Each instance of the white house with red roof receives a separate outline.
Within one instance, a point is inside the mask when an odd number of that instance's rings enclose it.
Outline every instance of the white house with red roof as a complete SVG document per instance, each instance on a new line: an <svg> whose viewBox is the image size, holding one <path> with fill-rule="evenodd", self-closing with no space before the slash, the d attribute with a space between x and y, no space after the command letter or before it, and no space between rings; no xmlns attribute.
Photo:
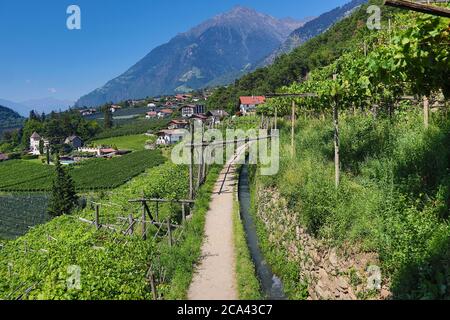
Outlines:
<svg viewBox="0 0 450 320"><path fill-rule="evenodd" d="M255 113L256 111L257 106L261 105L265 103L266 99L264 96L241 96L239 99L240 107L240 111L242 115L246 115L248 114Z"/></svg>
<svg viewBox="0 0 450 320"><path fill-rule="evenodd" d="M151 111L146 113L146 118L149 119L156 118L158 116L158 112L154 111Z"/></svg>
<svg viewBox="0 0 450 320"><path fill-rule="evenodd" d="M174 114L173 110L169 109L163 109L159 111L157 115L159 119L160 118L163 118L172 116L173 112Z"/></svg>

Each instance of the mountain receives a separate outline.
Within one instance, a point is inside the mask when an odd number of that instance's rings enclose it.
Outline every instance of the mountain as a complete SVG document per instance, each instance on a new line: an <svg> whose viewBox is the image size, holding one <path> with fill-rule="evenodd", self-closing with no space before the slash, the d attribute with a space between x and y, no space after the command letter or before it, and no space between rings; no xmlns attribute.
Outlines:
<svg viewBox="0 0 450 320"><path fill-rule="evenodd" d="M156 48L122 75L110 81L104 86L80 98L77 102L76 106L96 106L110 101L115 102L132 98L187 92L213 84L226 83L253 69L257 63L281 45L294 30L305 23L291 19L278 19L238 5L230 11L212 18L188 31L178 35L167 43Z"/></svg>
<svg viewBox="0 0 450 320"><path fill-rule="evenodd" d="M74 105L74 102L69 100L62 100L51 97L45 97L47 98L36 99L32 99L25 101L21 102L21 104L27 106L31 112L32 109L40 113L49 113L53 111L57 111L61 110L63 111L68 109L69 107Z"/></svg>
<svg viewBox="0 0 450 320"><path fill-rule="evenodd" d="M337 22L347 17L357 8L363 4L367 3L368 0L354 0L342 6L334 9L321 15L318 17L306 23L302 26L291 33L287 40L275 51L265 58L259 66L263 66L270 65L279 56L290 52L302 44L327 30Z"/></svg>
<svg viewBox="0 0 450 320"><path fill-rule="evenodd" d="M281 55L271 64L265 67L261 67L254 71L245 75L228 86L221 87L214 91L212 95L208 99L208 105L212 107L219 105L227 109L229 112L234 113L239 96L246 95L265 95L268 93L278 92L281 87L290 85L294 82L302 81L310 71L330 65L332 63L344 53L354 46L362 43L364 35L370 32L366 26L368 4L364 4L359 7L355 8L348 17L339 21L333 25L324 32L307 41L287 54ZM392 13L392 9L384 8L385 18ZM383 0L370 0L371 4L381 5Z"/></svg>
<svg viewBox="0 0 450 320"><path fill-rule="evenodd" d="M1 105L0 106L0 129L11 128L18 127L22 125L25 119L16 112L8 108Z"/></svg>
<svg viewBox="0 0 450 320"><path fill-rule="evenodd" d="M64 100L59 100L52 97L37 99L33 99L18 103L4 99L0 99L0 105L7 107L13 110L19 114L24 117L28 117L31 110L34 110L39 113L49 113L52 111L67 110L69 107L74 105L74 101Z"/></svg>
<svg viewBox="0 0 450 320"><path fill-rule="evenodd" d="M8 108L13 110L22 116L26 117L27 116L29 115L30 109L30 108L26 106L19 103L18 103L3 99L0 99L0 105Z"/></svg>

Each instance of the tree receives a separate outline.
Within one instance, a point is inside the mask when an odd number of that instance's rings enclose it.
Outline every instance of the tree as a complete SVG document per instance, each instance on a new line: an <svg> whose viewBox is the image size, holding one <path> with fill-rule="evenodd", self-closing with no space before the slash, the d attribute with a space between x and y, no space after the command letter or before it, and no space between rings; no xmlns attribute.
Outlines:
<svg viewBox="0 0 450 320"><path fill-rule="evenodd" d="M110 108L107 104L104 108L104 129L111 129L113 125L113 122L112 113Z"/></svg>
<svg viewBox="0 0 450 320"><path fill-rule="evenodd" d="M29 114L29 119L31 120L35 120L39 121L40 120L39 117L34 110L31 110Z"/></svg>
<svg viewBox="0 0 450 320"><path fill-rule="evenodd" d="M65 168L63 168L60 162L58 156L56 160L55 171L56 175L53 182L51 199L49 205L48 211L50 215L54 216L58 216L66 214L70 214L76 205L78 198L76 194L75 189L74 183L70 175Z"/></svg>
<svg viewBox="0 0 450 320"><path fill-rule="evenodd" d="M39 151L42 156L44 153L44 141L41 139L39 142Z"/></svg>
<svg viewBox="0 0 450 320"><path fill-rule="evenodd" d="M46 162L48 166L50 163L50 146L48 145L46 149Z"/></svg>

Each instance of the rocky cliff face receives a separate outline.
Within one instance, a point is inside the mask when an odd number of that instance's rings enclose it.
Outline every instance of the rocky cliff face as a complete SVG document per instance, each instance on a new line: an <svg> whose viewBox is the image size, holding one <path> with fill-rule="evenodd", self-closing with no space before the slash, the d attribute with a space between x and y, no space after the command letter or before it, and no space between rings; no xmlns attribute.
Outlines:
<svg viewBox="0 0 450 320"><path fill-rule="evenodd" d="M217 85L227 83L252 69L260 61L283 43L292 31L301 26L303 22L287 19L277 19L250 9L238 6L226 13L217 16L201 24L187 32L178 35L166 44L156 48L140 61L119 77L110 81L104 86L79 99L77 105L95 106L111 101L115 102L126 99L185 92L211 85Z"/></svg>

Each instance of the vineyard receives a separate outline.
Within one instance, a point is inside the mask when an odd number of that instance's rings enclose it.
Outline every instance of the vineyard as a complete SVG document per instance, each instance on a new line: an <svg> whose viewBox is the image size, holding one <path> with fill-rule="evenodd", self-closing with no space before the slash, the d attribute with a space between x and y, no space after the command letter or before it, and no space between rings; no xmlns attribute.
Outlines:
<svg viewBox="0 0 450 320"><path fill-rule="evenodd" d="M0 238L7 239L12 239L22 235L29 231L29 228L39 224L45 223L51 219L47 213L48 197L45 195L0 195Z"/></svg>
<svg viewBox="0 0 450 320"><path fill-rule="evenodd" d="M449 299L450 228L448 223L450 208L450 123L448 119L449 78L450 72L450 27L448 19L413 13L395 13L391 19L391 27L375 32L362 28L356 31L352 41L345 53L328 66L312 70L303 81L279 88L279 96L272 99L258 111L267 117L283 116L290 121L280 121L282 142L280 173L273 177L255 177L254 184L268 189L276 187L286 202L294 220L316 237L346 251L376 252L381 259L384 283L389 283L394 299ZM302 294L297 278L299 263L287 253L280 252L277 244L271 243L264 249L275 270L280 274L292 297Z"/></svg>
<svg viewBox="0 0 450 320"><path fill-rule="evenodd" d="M143 172L147 168L159 165L166 160L159 151L152 151L142 150L121 157L117 157L110 159L96 159L85 161L78 165L71 167L70 171L78 191L90 191L116 188ZM21 160L13 160L0 164L0 174L3 178L0 182L0 191L17 192L43 192L50 191L52 185L54 170L52 166L48 166L33 162Z"/></svg>
<svg viewBox="0 0 450 320"><path fill-rule="evenodd" d="M256 165L250 165L251 204L262 251L273 272L282 280L286 295L292 299L307 299L309 280L303 278L302 261L307 260L318 275L326 273L328 277L349 277L352 286L366 286L355 270L326 270L318 265L322 257L309 257L299 238L304 231L331 251L335 248L344 259L366 253L376 255L382 274L382 285L389 288L392 299L450 299L450 120L448 116L450 89L450 20L422 14L389 10L389 24L377 31L368 30L365 23L367 6L363 6L348 18L304 46L309 50L321 40L321 51L312 54L294 68L263 69L236 82L235 86L255 81L269 98L266 104L258 108L258 116L227 119L220 129L255 129L261 126L280 128L280 171L272 176L260 176ZM78 191L102 191L82 196L83 206L71 215L60 216L49 221L44 209L49 199L39 194L27 196L20 192L50 191L54 168L30 161L12 160L0 165L0 216L0 238L9 239L0 245L0 299L109 300L185 299L195 264L199 261L204 234L205 217L220 168L203 164L177 165L169 161L158 151L140 150L122 157L86 161L69 169ZM146 122L138 120L135 126L128 125L103 132L96 141L139 149L143 136L121 137L158 129L162 122ZM237 230L238 261L245 261L238 268L237 280L247 296L257 297L257 283L244 284L243 273L253 273L242 229ZM276 210L287 210L289 221L280 221L283 213L277 211L269 216L259 216L258 196L262 192L280 203ZM300 49L275 61L275 65L297 59ZM377 289L372 289L355 298L368 299L377 297ZM270 74L270 85L263 79L252 80L265 72ZM347 37L344 46L329 39L338 35L339 39ZM231 86L221 92L238 89ZM266 227L278 226L270 231Z"/></svg>
<svg viewBox="0 0 450 320"><path fill-rule="evenodd" d="M133 235L128 235L128 221L121 218L133 217L138 220L142 213L142 206L128 201L139 196L173 199L187 198L189 191L188 168L167 162L149 170L114 190L87 199L87 208L73 215L55 218L46 224L35 227L25 235L15 240L7 242L0 251L0 299L7 299L151 299L155 298L149 287L147 270L151 264L159 298L183 298L186 293L195 262L199 257L203 231L204 215L207 210L211 192L219 170L213 167L206 181L197 194L197 200L191 212L193 214L180 230L173 230L173 242L169 246L166 240L161 242L161 227L151 226L145 231L147 241L142 240L142 229L139 223L134 227L135 231ZM182 224L181 207L173 203L150 204L150 211L158 214L158 221L169 221L174 224ZM81 287L72 290L67 288L67 276L68 268L73 265L81 268ZM99 220L102 225L107 226L99 230L83 221L93 220L95 206L100 206Z"/></svg>

